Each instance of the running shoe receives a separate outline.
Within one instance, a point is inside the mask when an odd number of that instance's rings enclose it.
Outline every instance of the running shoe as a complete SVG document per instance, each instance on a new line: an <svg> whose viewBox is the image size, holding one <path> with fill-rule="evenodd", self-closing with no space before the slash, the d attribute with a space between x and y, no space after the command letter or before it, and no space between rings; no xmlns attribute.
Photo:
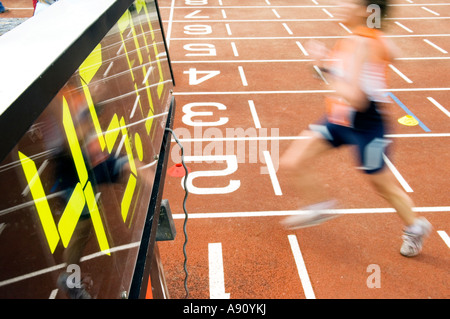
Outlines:
<svg viewBox="0 0 450 319"><path fill-rule="evenodd" d="M430 223L423 217L417 219L416 224L418 227L418 231L413 232L405 229L402 237L403 241L400 251L401 254L406 257L413 257L418 255L421 251L423 246L423 242L426 237L430 234L432 227Z"/></svg>
<svg viewBox="0 0 450 319"><path fill-rule="evenodd" d="M329 201L323 202L316 204L310 206L296 214L288 217L281 221L281 223L285 228L290 229L296 229L309 227L318 225L333 218L337 217L337 214L330 212L330 209L334 207L336 202L334 199Z"/></svg>

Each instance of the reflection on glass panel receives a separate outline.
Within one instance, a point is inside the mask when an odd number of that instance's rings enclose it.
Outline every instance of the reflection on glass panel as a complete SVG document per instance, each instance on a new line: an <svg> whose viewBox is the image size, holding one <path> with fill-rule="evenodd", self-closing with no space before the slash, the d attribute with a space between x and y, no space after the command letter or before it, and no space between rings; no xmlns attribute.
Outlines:
<svg viewBox="0 0 450 319"><path fill-rule="evenodd" d="M130 286L151 192L170 102L172 81L154 1L138 0L129 8L58 93L0 166L0 298L64 298L84 295L96 298L120 298L123 291L127 292ZM76 289L80 285L86 289Z"/></svg>

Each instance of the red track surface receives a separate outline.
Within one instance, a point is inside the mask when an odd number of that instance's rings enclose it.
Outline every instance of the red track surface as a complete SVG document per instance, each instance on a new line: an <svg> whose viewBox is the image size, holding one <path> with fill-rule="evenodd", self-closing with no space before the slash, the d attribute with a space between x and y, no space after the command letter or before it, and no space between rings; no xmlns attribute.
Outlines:
<svg viewBox="0 0 450 319"><path fill-rule="evenodd" d="M270 176L260 172L267 167L262 153L252 162L252 156L267 149L276 166L277 155L282 153L299 133L322 115L325 84L313 75L310 62L296 42L303 44L312 36L331 46L337 37L348 36L347 31L330 18L334 11L330 0L303 1L271 0L208 0L202 1L160 0L159 4L169 45L175 80L177 109L174 128L184 146L187 155L237 155L238 168L222 176L194 177L193 185L203 191L232 185L236 189L227 194L188 194L187 209L190 217L187 224L188 284L190 298L211 298L214 292L221 297L246 298L450 298L449 248L441 236L450 233L450 198L448 194L450 183L450 117L426 98L431 97L449 111L450 66L449 53L450 5L443 0L422 4L399 0L392 11L387 32L402 50L401 59L394 64L412 83L408 82L392 70L390 77L390 90L424 125L404 126L396 121L407 114L396 102L387 107L392 119L393 153L387 155L412 190L411 195L420 214L426 217L434 227L421 255L412 259L400 256L402 223L395 213L378 209L388 208L387 204L373 192L363 176L355 167L351 150L347 148L334 151L317 161L318 176L329 186L330 194L339 200L341 217L317 227L294 231L284 230L279 223L290 211L298 209L306 200L291 190L287 177L280 169L276 174L281 193L277 196ZM176 240L169 242L160 242L159 246L171 298L184 298L183 213L182 204L184 193L180 178L167 176L164 197L169 199L177 230ZM226 144L221 137L231 137L226 130L239 128L260 140L250 152L250 142L229 142L229 146L234 145L234 151L226 151ZM187 162L192 173L218 171L229 168L226 163L207 162L204 157L202 162ZM289 238L298 243L311 286L300 276ZM200 128L185 120L189 113L184 107L190 103L207 103L191 107L194 112L212 112L204 115L193 114L192 121L216 122ZM202 48L216 49L214 55L188 56L209 51L189 51L186 45L203 44ZM176 164L179 149L174 142L169 167ZM219 257L208 257L212 249L211 243L219 243ZM218 283L210 283L210 268L218 269ZM371 288L369 284L374 274L379 274L379 288ZM252 102L262 128L258 130L250 108ZM274 138L264 149L264 135ZM223 264L223 273L217 264L209 266L210 261ZM245 153L237 154L238 146L245 147ZM240 66L245 75L246 87L239 71ZM220 118L228 118L225 124L217 125ZM213 73L193 73L197 71L221 71ZM209 74L210 78L200 83L202 77ZM431 40L440 50L423 40Z"/></svg>
<svg viewBox="0 0 450 319"><path fill-rule="evenodd" d="M190 299L211 298L211 292L227 293L231 299L246 298L450 298L449 248L439 234L450 234L450 198L448 194L450 183L450 117L426 98L431 97L449 111L450 65L449 55L424 42L426 38L449 53L450 5L444 0L435 0L430 4L412 4L408 1L396 0L400 6L393 7L388 33L403 51L401 59L394 65L413 82L408 83L393 71L390 75L392 92L430 131L426 132L421 126L403 126L395 120L407 114L394 102L387 108L392 118L393 154L388 156L412 190L410 194L419 210L435 227L420 256L408 259L399 254L402 224L395 213L378 210L389 207L372 190L361 173L355 169L351 149L335 150L317 162L318 175L329 187L330 194L339 200L342 216L318 227L288 232L278 222L307 201L290 189L288 180L281 170L276 172L282 195L277 195L269 175L260 173L267 166L261 153L252 161L255 151L248 151L251 144L259 151L268 150L274 162L300 132L322 115L325 84L312 75L310 62L296 42L305 43L309 37L320 37L323 42L331 46L337 38L349 34L323 10L333 13L330 0L302 1L272 0L205 0L206 5L188 5L203 2L191 0L160 0L159 4L170 49L176 83L177 109L174 128L182 141L187 155L234 155L239 159L237 170L229 175L214 177L199 177L193 180L194 186L205 189L225 187L231 180L240 181L239 188L229 194L217 195L188 194L187 209L190 216L187 224L188 284ZM183 214L182 203L184 195L180 178L167 176L164 197L169 199L177 230L176 240L168 242L159 242L159 246L171 298L184 298ZM227 109L218 109L215 105L197 106L191 110L213 112L204 116L195 116L191 119L216 122L222 117L229 119L226 124L196 128L182 121L185 104L207 102L221 103ZM210 259L223 263L223 285L209 282L209 255L214 247L210 243L221 243L221 256ZM260 141L254 144L234 141L234 152L226 152L226 144L219 137L227 137L227 130L240 128ZM11 10L0 17L29 17L33 11L16 8L32 7L31 0L1 0ZM188 72L192 67L200 71L221 71L217 75L197 85L190 85ZM310 285L300 276L289 238L298 243ZM207 44L216 50L214 56L186 56L201 51L188 51L183 47L188 44ZM225 163L189 163L191 172L222 170L228 167ZM211 26L205 35L185 34L193 24ZM380 288L369 288L374 273L373 264L378 267ZM249 101L253 102L262 129L256 129ZM169 167L177 162L178 148L174 142ZM265 136L272 137L279 144L263 143ZM241 66L248 84L244 87L239 71ZM410 32L395 23L396 21L414 32ZM244 153L237 153L239 145L244 148ZM241 217L243 212L249 212L250 217ZM186 138L196 138L195 143Z"/></svg>
<svg viewBox="0 0 450 319"><path fill-rule="evenodd" d="M33 14L33 1L31 0L1 0L1 1L5 8L9 9L9 10L0 15L0 18L28 18L32 16Z"/></svg>

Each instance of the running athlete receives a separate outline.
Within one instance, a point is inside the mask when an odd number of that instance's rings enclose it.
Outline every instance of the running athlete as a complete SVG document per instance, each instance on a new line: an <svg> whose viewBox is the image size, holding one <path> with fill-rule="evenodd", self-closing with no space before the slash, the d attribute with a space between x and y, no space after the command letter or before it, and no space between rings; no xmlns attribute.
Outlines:
<svg viewBox="0 0 450 319"><path fill-rule="evenodd" d="M317 225L336 216L329 213L334 204L334 200L328 200L323 188L311 173L311 162L328 150L344 145L355 145L358 151L358 159L364 172L375 189L394 208L405 225L402 245L400 251L403 256L411 257L419 254L422 249L424 238L431 232L431 225L424 217L420 217L412 210L413 204L411 199L398 185L389 169L385 169L384 154L390 141L384 138L386 127L381 108L382 104L388 102L382 90L386 88L386 69L393 57L392 47L383 36L381 30L368 27L369 10L368 5L375 4L380 10L383 17L387 5L386 0L343 0L339 10L342 21L352 32L352 36L338 41L330 54L329 65L320 65L320 69L326 74L335 93L325 99L327 111L325 118L322 122L312 125L301 134L307 139L300 139L293 143L280 159L280 167L295 176L296 184L300 191L309 191L314 198L314 204L302 213L291 216L281 222L286 228L293 229ZM322 58L326 50L322 44L315 42L309 45L310 52Z"/></svg>

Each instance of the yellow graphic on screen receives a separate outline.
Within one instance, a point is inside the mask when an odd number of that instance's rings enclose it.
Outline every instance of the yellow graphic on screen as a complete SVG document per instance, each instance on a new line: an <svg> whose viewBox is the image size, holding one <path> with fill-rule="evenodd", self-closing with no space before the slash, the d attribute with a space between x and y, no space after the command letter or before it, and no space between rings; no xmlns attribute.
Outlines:
<svg viewBox="0 0 450 319"><path fill-rule="evenodd" d="M47 239L50 250L53 254L60 239L58 231L51 212L41 180L39 177L35 163L25 155L19 151L18 153L30 190L32 196L34 200L37 211L42 224L45 235Z"/></svg>
<svg viewBox="0 0 450 319"><path fill-rule="evenodd" d="M97 136L102 150L104 150L105 146L105 141L103 136L102 131L92 98L89 90L88 85L91 81L101 66L102 64L101 44L98 44L97 46L90 54L80 66L79 71L80 77L82 81L82 86L94 125Z"/></svg>
<svg viewBox="0 0 450 319"><path fill-rule="evenodd" d="M124 222L126 221L136 186L137 182L137 173L130 140L124 117L119 120L118 116L115 112L105 132L103 132L92 99L88 85L92 80L102 63L101 47L99 44L80 66L79 73L83 83L83 89L95 127L102 151L106 148L110 155L121 132L124 137L124 144L128 159L131 171L121 203L121 212ZM119 26L122 24L119 19Z"/></svg>
<svg viewBox="0 0 450 319"><path fill-rule="evenodd" d="M34 161L19 151L19 157L33 198L49 245L50 250L53 254L60 238L64 247L67 247L83 210L86 204L88 208L100 249L106 254L110 255L108 242L99 211L91 183L88 179L88 173L79 142L76 133L72 118L66 99L63 96L63 124L79 180L74 189L59 221L57 225L54 220L39 176Z"/></svg>
<svg viewBox="0 0 450 319"><path fill-rule="evenodd" d="M75 128L67 100L63 95L63 125L66 136L77 174L78 180L58 222L53 217L35 162L26 155L19 151L18 155L36 207L50 250L53 254L60 240L64 247L68 246L81 215L87 209L94 227L96 237L100 248L105 254L110 255L110 248L92 184L88 175L88 171ZM151 40L146 38L143 21L139 18L135 28L131 14L128 9L117 23L121 39L132 80L131 86L135 93L145 124L146 132L150 136L154 113L153 98L160 99L164 88L162 68L154 32L145 1L139 0L135 2L138 14L143 10L139 17L146 17L151 34ZM125 118L114 113L105 130L100 123L90 91L89 85L103 64L102 51L102 45L98 43L96 47L80 66L78 71L81 81L81 85L101 149L111 154L121 134L130 170L124 193L120 204L121 216L125 223L132 206L133 196L137 196L138 175L133 152L133 145L140 162L144 158L142 141L138 133L134 133L134 138L129 134ZM153 51L156 57L157 69L159 73L159 80L157 88L157 97L153 96L150 89L149 76L153 71L150 46L153 46ZM132 42L136 48L127 48L126 34L133 37ZM140 29L144 43L142 48L139 43L136 27ZM143 103L140 97L141 91L145 92L148 98L148 103ZM140 68L144 81L136 80ZM131 53L137 53L137 61L131 58ZM139 66L134 65L139 62Z"/></svg>
<svg viewBox="0 0 450 319"><path fill-rule="evenodd" d="M150 50L146 36L142 37L144 43L144 47L147 53L148 61L147 65L144 63L142 51L144 50L139 44L138 38L136 32L136 27L140 28L143 35L145 35L144 26L141 19L138 20L139 24L138 26L133 25L133 20L129 11L126 11L120 19L119 18L118 25L123 47L132 79L135 83L135 89L136 95L141 111L142 115L148 118L145 124L147 130L147 134L150 134L151 129L153 122L154 109L153 102L153 98L150 90L150 86L147 73L153 72L152 61L150 54ZM164 88L164 81L161 62L158 50L154 32L145 2L146 1L136 1L136 9L139 15L146 17L152 38L152 45L155 56L157 66L159 75L159 80L157 90L158 99L161 98ZM135 66L135 60L130 58L130 52L135 52L138 54L138 58L144 79L145 89L149 103L149 109L146 115L144 112L143 107L140 99L139 86L137 82L137 76L134 72L139 68ZM126 37L130 36L133 36L134 49L127 48ZM124 32L130 28L132 32ZM144 9L144 14L140 13Z"/></svg>

